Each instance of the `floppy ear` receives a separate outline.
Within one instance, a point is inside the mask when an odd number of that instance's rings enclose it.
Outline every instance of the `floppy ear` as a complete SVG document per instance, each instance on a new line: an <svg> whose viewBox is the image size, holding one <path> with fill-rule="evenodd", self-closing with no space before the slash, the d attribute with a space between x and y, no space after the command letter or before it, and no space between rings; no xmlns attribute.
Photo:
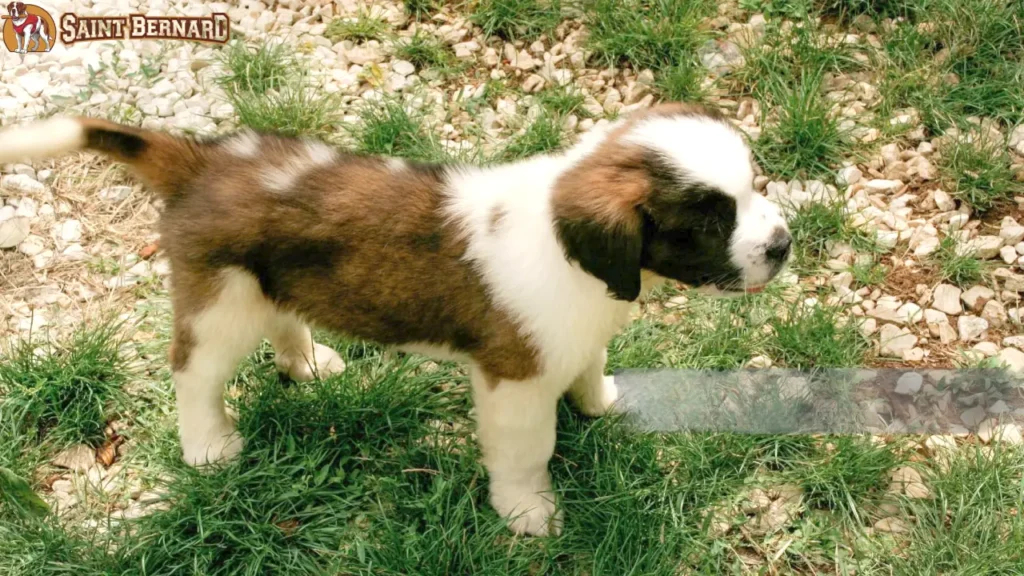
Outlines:
<svg viewBox="0 0 1024 576"><path fill-rule="evenodd" d="M643 220L639 209L650 189L650 183L641 158L633 154L627 154L620 148L614 155L600 149L558 178L553 199L553 211L557 236L568 260L577 262L585 271L606 283L610 294L616 299L632 301L638 297L641 289L641 259L643 244Z"/></svg>

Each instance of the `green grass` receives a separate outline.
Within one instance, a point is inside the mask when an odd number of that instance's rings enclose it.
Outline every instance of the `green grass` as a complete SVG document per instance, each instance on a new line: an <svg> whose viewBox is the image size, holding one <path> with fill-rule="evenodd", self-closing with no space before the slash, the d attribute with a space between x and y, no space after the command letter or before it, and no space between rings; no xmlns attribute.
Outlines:
<svg viewBox="0 0 1024 576"><path fill-rule="evenodd" d="M334 43L346 40L356 42L364 42L370 40L379 40L383 38L389 27L388 23L384 19L372 16L365 12L360 12L356 17L348 18L340 18L333 20L327 25L324 35Z"/></svg>
<svg viewBox="0 0 1024 576"><path fill-rule="evenodd" d="M829 113L829 103L823 98L821 86L823 71L818 74L802 76L798 83L792 86L780 81L773 81L768 87L774 107L764 107L762 122L763 133L753 146L758 160L767 172L788 178L799 177L830 177L841 161L849 155L851 147L836 118ZM768 116L772 111L777 116L773 119Z"/></svg>
<svg viewBox="0 0 1024 576"><path fill-rule="evenodd" d="M61 573L140 575L203 574L522 574L611 574L744 573L753 558L742 550L764 549L779 573L826 572L855 565L866 574L952 573L987 573L988 568L1008 570L1020 549L1021 519L1006 512L1021 505L1021 453L1004 453L994 460L967 460L930 482L938 498L907 504L918 522L904 552L861 534L885 494L890 472L905 462L896 448L854 436L823 437L693 433L639 434L614 417L588 420L562 403L552 473L566 517L564 534L553 539L514 538L487 503L486 480L475 441L464 372L450 365L429 365L416 356L389 358L376 346L336 340L330 343L343 354L349 369L328 381L282 386L267 348L254 355L239 369L232 396L246 446L238 460L205 473L181 465L172 414L159 405L143 406L151 478L159 474L168 506L141 518L103 526L102 531L50 518L22 517L0 507L0 572L11 575ZM738 300L690 299L691 310L676 323L658 323L655 316L638 321L612 343L612 365L736 366L766 346L792 367L859 361L807 350L836 333L833 313L825 308L789 311L772 292ZM775 532L750 532L751 517L716 512L744 500L753 487L796 486L803 504ZM92 338L76 339L64 361L90 357ZM711 515L726 523L726 533L711 530ZM839 338L834 353L860 345ZM750 327L771 324L774 336ZM754 557L756 567L770 564L765 555ZM645 357L653 349L664 355L661 359ZM680 295L667 289L658 300Z"/></svg>
<svg viewBox="0 0 1024 576"><path fill-rule="evenodd" d="M403 6L407 14L415 20L426 20L438 12L443 8L444 4L443 0L403 0Z"/></svg>
<svg viewBox="0 0 1024 576"><path fill-rule="evenodd" d="M481 28L486 35L499 37L508 40L536 40L542 35L552 33L562 19L561 0L477 0L471 3L470 21Z"/></svg>
<svg viewBox="0 0 1024 576"><path fill-rule="evenodd" d="M567 143L567 136L563 127L561 119L558 115L545 111L531 122L529 121L523 133L512 137L498 153L498 159L504 161L512 161L562 149Z"/></svg>
<svg viewBox="0 0 1024 576"><path fill-rule="evenodd" d="M451 48L435 36L425 32L419 31L405 41L398 44L395 49L396 57L410 62L420 69L429 68L447 72L455 71L458 67L458 62Z"/></svg>
<svg viewBox="0 0 1024 576"><path fill-rule="evenodd" d="M700 63L692 59L682 59L670 67L663 69L661 73L656 76L655 81L656 87L663 98L670 101L683 102L700 102L706 100L707 92L702 83L706 75L706 71Z"/></svg>
<svg viewBox="0 0 1024 576"><path fill-rule="evenodd" d="M865 232L852 226L844 202L823 203L814 202L806 204L794 212L789 221L790 230L793 236L794 266L798 271L813 272L829 258L829 245L833 242L841 242L849 245L859 252L876 252L877 248L873 238Z"/></svg>
<svg viewBox="0 0 1024 576"><path fill-rule="evenodd" d="M767 324L772 327L774 336L770 341L768 347L771 357L785 366L795 368L810 368L851 367L861 365L866 359L870 345L866 338L862 335L856 322L843 320L844 308L820 304L810 307L800 302L781 307L786 313L773 316Z"/></svg>
<svg viewBox="0 0 1024 576"><path fill-rule="evenodd" d="M1019 448L999 447L988 453L974 446L951 460L949 470L931 479L932 499L906 503L906 512L916 519L907 538L904 553L891 559L894 574L1012 574L1020 570L1024 538L1024 516L1020 512L1024 506L1024 453Z"/></svg>
<svg viewBox="0 0 1024 576"><path fill-rule="evenodd" d="M281 88L294 77L294 57L285 44L263 44L257 47L249 46L239 41L232 41L226 49L218 53L221 65L225 71L216 81L229 93L248 93L260 95Z"/></svg>
<svg viewBox="0 0 1024 576"><path fill-rule="evenodd" d="M867 357L869 345L853 322L844 323L841 318L842 308L821 304L808 308L800 302L788 303L774 287L763 294L736 299L717 299L691 294L685 311L669 310L668 315L653 315L633 321L609 346L609 364L611 368L641 367L645 368L734 369L742 367L754 356L767 355L778 365L791 368L834 367L859 366Z"/></svg>
<svg viewBox="0 0 1024 576"><path fill-rule="evenodd" d="M329 140L336 134L340 120L340 101L336 96L326 93L303 80L296 80L291 83L265 95L237 92L230 94L231 101L241 124L259 131L275 132L287 136L307 136Z"/></svg>
<svg viewBox="0 0 1024 576"><path fill-rule="evenodd" d="M894 17L906 14L906 0L901 0L740 0L740 7L752 12L762 12L769 16L803 19L809 15L819 14L834 17L838 17L840 21L848 21L859 15L866 15L876 19L884 17Z"/></svg>
<svg viewBox="0 0 1024 576"><path fill-rule="evenodd" d="M600 65L620 65L628 62L635 70L651 69L657 72L685 62L690 66L697 50L710 35L700 26L702 18L714 14L715 3L704 0L682 2L667 0L642 1L636 0L589 0L583 4L586 8L584 20L589 31L587 45Z"/></svg>
<svg viewBox="0 0 1024 576"><path fill-rule="evenodd" d="M396 156L423 161L439 161L449 159L435 136L428 130L421 115L409 111L405 105L394 99L386 99L380 102L364 104L359 110L360 123L346 127L356 141L355 150L363 154Z"/></svg>
<svg viewBox="0 0 1024 576"><path fill-rule="evenodd" d="M872 258L869 262L855 262L849 269L856 283L862 286L875 286L884 284L888 273L888 268Z"/></svg>
<svg viewBox="0 0 1024 576"><path fill-rule="evenodd" d="M919 110L926 125L933 133L940 133L950 126L959 124L968 116L983 116L998 119L1011 126L1024 121L1024 93L1019 88L1024 77L1024 4L1010 0L908 0L907 9L911 20L883 36L886 80L882 93L891 108L912 106ZM928 28L919 28L915 22L928 22ZM953 82L945 77L955 75Z"/></svg>
<svg viewBox="0 0 1024 576"><path fill-rule="evenodd" d="M698 49L712 36L701 24L702 19L714 13L714 3L701 0L690 2L678 2L669 0L647 1L587 0L584 20L589 32L586 43L598 65L606 66L630 65L634 70L650 69L655 72L655 86L660 95L667 100L696 102L703 100L707 95L701 83L708 74L697 57Z"/></svg>
<svg viewBox="0 0 1024 576"><path fill-rule="evenodd" d="M307 136L329 140L335 135L341 115L340 102L337 96L326 92L313 82L309 76L296 70L300 65L292 51L282 45L253 48L236 41L222 55L224 73L216 79L224 90L237 115L239 123L259 131L275 132L287 136Z"/></svg>
<svg viewBox="0 0 1024 576"><path fill-rule="evenodd" d="M761 41L743 49L744 64L727 79L731 91L743 95L750 95L773 102L777 102L781 88L799 85L809 80L813 83L819 83L822 75L826 73L847 73L856 71L864 67L853 56L854 48L826 35L818 21L805 15L796 19L800 26L787 27L783 25L783 20L776 18L766 24L764 37Z"/></svg>
<svg viewBox="0 0 1024 576"><path fill-rule="evenodd" d="M941 239L938 248L933 254L933 260L943 280L965 288L976 284L982 279L983 263L972 255L958 248L958 243L954 237L946 236Z"/></svg>
<svg viewBox="0 0 1024 576"><path fill-rule="evenodd" d="M1015 181L1013 172L1010 168L1010 158L1002 143L986 144L981 142L971 143L956 141L944 148L938 164L940 173L954 197L961 200L977 212L984 212L996 206L1012 202L1014 196L1024 192L1024 185Z"/></svg>
<svg viewBox="0 0 1024 576"><path fill-rule="evenodd" d="M585 100L585 95L576 89L571 87L555 87L549 88L534 96L543 109L556 116L563 117L572 114L579 116L588 116L587 112L582 107Z"/></svg>
<svg viewBox="0 0 1024 576"><path fill-rule="evenodd" d="M463 376L449 369L427 370L418 358L387 360L373 346L341 346L350 370L325 382L281 387L269 357L261 353L238 373L240 430L248 442L238 462L202 474L180 464L174 434L163 435L160 461L169 507L139 519L112 525L105 534L59 525L56 520L6 519L0 523L0 569L11 574L56 573L71 565L80 573L153 574L306 574L313 573L428 574L463 573L674 573L678 570L720 574L742 564L732 549L707 532L704 511L764 481L763 469L781 470L782 477L805 487L816 509L848 518L847 505L869 501L885 472L881 448L855 441L844 447L841 460L810 439L800 441L728 434L655 435L634 433L611 418L595 420L580 417L563 405L559 411L558 455L551 467L567 515L564 535L549 539L513 538L486 502L486 479L472 433ZM783 561L800 563L802 554L790 554Z"/></svg>
<svg viewBox="0 0 1024 576"><path fill-rule="evenodd" d="M126 398L124 387L128 379L126 361L121 352L120 326L113 322L105 322L92 329L83 328L66 342L44 343L26 340L17 342L0 363L0 466L20 470L43 455L53 453L72 444L96 444L103 440L107 419L123 408Z"/></svg>

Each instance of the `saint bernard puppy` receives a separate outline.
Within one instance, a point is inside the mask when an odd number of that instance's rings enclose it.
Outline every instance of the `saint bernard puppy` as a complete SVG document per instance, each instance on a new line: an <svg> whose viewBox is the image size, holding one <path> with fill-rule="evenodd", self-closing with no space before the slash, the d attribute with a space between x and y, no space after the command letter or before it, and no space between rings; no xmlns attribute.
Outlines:
<svg viewBox="0 0 1024 576"><path fill-rule="evenodd" d="M242 359L266 337L275 348L277 369L296 380L325 377L345 368L337 352L312 341L310 325L406 350L469 363L483 461L489 474L491 503L516 533L557 534L562 524L547 467L555 446L556 403L566 392L583 413L596 416L610 409L618 396L613 378L605 375L606 344L629 321L631 307L641 294L666 278L724 293L758 292L780 271L790 252L791 236L777 207L753 190L752 155L742 136L718 113L695 105L663 104L590 132L569 150L496 166L439 165L349 154L317 141L245 131L204 142L87 118L55 118L0 132L0 162L43 158L76 150L94 150L131 166L163 203L160 243L170 261L174 325L170 352L184 460L196 466L233 457L244 447L223 401L224 386Z"/></svg>

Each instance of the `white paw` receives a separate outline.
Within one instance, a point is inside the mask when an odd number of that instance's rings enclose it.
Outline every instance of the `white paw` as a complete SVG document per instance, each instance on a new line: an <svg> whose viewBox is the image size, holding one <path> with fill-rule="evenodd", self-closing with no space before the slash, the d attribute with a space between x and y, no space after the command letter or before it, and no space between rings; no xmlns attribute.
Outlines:
<svg viewBox="0 0 1024 576"><path fill-rule="evenodd" d="M556 509L553 493L549 490L540 492L514 485L491 483L491 503L498 513L507 520L509 528L516 534L537 536L560 535L562 527L562 512Z"/></svg>
<svg viewBox="0 0 1024 576"><path fill-rule="evenodd" d="M600 386L587 390L587 394L582 394L574 396L576 405L583 414L594 417L604 415L611 411L615 403L619 397L618 389L614 381L614 376L603 376Z"/></svg>
<svg viewBox="0 0 1024 576"><path fill-rule="evenodd" d="M307 358L297 354L277 356L276 363L279 371L286 374L292 379L298 382L312 381L318 377L324 379L332 375L344 371L346 366L344 361L336 351L322 344L314 344L313 358Z"/></svg>
<svg viewBox="0 0 1024 576"><path fill-rule="evenodd" d="M233 425L212 430L204 434L191 437L182 436L183 458L186 463L194 467L198 467L219 462L230 460L240 453L244 445L244 441L236 432Z"/></svg>

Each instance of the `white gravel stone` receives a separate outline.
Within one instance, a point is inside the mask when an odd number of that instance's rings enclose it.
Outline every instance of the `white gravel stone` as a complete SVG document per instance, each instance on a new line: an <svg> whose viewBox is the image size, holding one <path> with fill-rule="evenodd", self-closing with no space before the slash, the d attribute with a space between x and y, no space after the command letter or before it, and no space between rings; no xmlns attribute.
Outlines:
<svg viewBox="0 0 1024 576"><path fill-rule="evenodd" d="M99 197L105 201L115 204L119 204L128 198L133 193L133 188L130 186L118 185L105 188L99 192Z"/></svg>
<svg viewBox="0 0 1024 576"><path fill-rule="evenodd" d="M925 309L924 314L926 324L932 337L938 337L941 344L948 344L956 341L958 337L956 332L950 323L947 315L939 310L931 309Z"/></svg>
<svg viewBox="0 0 1024 576"><path fill-rule="evenodd" d="M1024 352L1016 348L1004 348L997 354L997 358L1011 370L1018 373L1024 372Z"/></svg>
<svg viewBox="0 0 1024 576"><path fill-rule="evenodd" d="M1003 304L996 300L990 300L985 304L981 313L981 317L988 321L991 327L995 328L999 328L1005 325L1008 319L1008 314Z"/></svg>
<svg viewBox="0 0 1024 576"><path fill-rule="evenodd" d="M1000 228L1000 236L1007 245L1015 245L1024 240L1024 226L1016 225L1011 225Z"/></svg>
<svg viewBox="0 0 1024 576"><path fill-rule="evenodd" d="M1024 275L1009 272L1000 278L1003 281L1003 289L1014 292L1024 292Z"/></svg>
<svg viewBox="0 0 1024 576"><path fill-rule="evenodd" d="M0 188L11 191L26 194L42 194L45 190L45 186L34 178L26 174L8 174L0 178Z"/></svg>
<svg viewBox="0 0 1024 576"><path fill-rule="evenodd" d="M30 234L17 247L18 251L30 257L33 257L40 254L46 250L46 244L43 238Z"/></svg>
<svg viewBox="0 0 1024 576"><path fill-rule="evenodd" d="M969 315L965 315L958 318L958 331L960 340L964 342L972 342L982 339L989 327L989 322L985 319L980 317Z"/></svg>
<svg viewBox="0 0 1024 576"><path fill-rule="evenodd" d="M396 59L391 62L391 70L394 72L403 76L407 76L415 72L415 66L408 61Z"/></svg>
<svg viewBox="0 0 1024 576"><path fill-rule="evenodd" d="M966 304L969 309L977 312L983 309L985 303L992 299L995 295L994 291L988 287L976 285L961 294L961 300Z"/></svg>
<svg viewBox="0 0 1024 576"><path fill-rule="evenodd" d="M863 175L857 166L850 166L842 168L839 172L839 175L836 182L841 186L850 186L860 181Z"/></svg>
<svg viewBox="0 0 1024 576"><path fill-rule="evenodd" d="M992 342L983 341L978 343L971 348L973 350L981 354L982 356L987 358L995 356L999 351L999 346Z"/></svg>
<svg viewBox="0 0 1024 576"><path fill-rule="evenodd" d="M984 420L986 416L985 408L980 406L976 406L963 412L960 417L963 424L970 429L973 429L980 425Z"/></svg>
<svg viewBox="0 0 1024 576"><path fill-rule="evenodd" d="M997 236L984 235L986 236L979 236L972 240L968 244L969 248L973 251L976 257L982 259L991 259L998 255L999 251L1003 244L1003 239Z"/></svg>
<svg viewBox="0 0 1024 576"><path fill-rule="evenodd" d="M877 324L877 320L873 318L866 318L860 323L859 327L862 334L866 337L868 337L876 333L878 329Z"/></svg>
<svg viewBox="0 0 1024 576"><path fill-rule="evenodd" d="M898 191L904 184L902 181L881 179L874 179L866 182L865 187L869 192L882 193L890 193Z"/></svg>
<svg viewBox="0 0 1024 576"><path fill-rule="evenodd" d="M17 80L17 86L22 89L26 94L32 98L38 98L42 95L44 90L51 84L51 79L49 73L39 72L31 72L20 75Z"/></svg>
<svg viewBox="0 0 1024 576"><path fill-rule="evenodd" d="M959 230L962 230L969 220L969 215L962 213L957 213L950 217L949 222L949 228L951 232Z"/></svg>
<svg viewBox="0 0 1024 576"><path fill-rule="evenodd" d="M896 315L904 319L904 323L911 324L919 322L923 319L923 315L922 308L916 304L911 302L908 302L896 310Z"/></svg>
<svg viewBox="0 0 1024 576"><path fill-rule="evenodd" d="M1000 257L1006 264L1010 265L1017 261L1019 257L1014 247L1010 246L1004 246L1000 248L999 253Z"/></svg>
<svg viewBox="0 0 1024 576"><path fill-rule="evenodd" d="M899 233L895 231L878 230L876 233L876 242L878 246L886 250L891 250L899 243Z"/></svg>
<svg viewBox="0 0 1024 576"><path fill-rule="evenodd" d="M962 293L961 289L955 286L947 284L940 284L933 290L933 300L932 307L947 314L954 315L958 315L963 311L960 302Z"/></svg>
<svg viewBox="0 0 1024 576"><path fill-rule="evenodd" d="M880 352L884 356L902 358L904 352L914 347L917 342L917 337L907 329L898 327L892 324L884 324L879 331Z"/></svg>
<svg viewBox="0 0 1024 576"><path fill-rule="evenodd" d="M17 246L28 237L30 230L30 219L23 217L12 217L5 220L0 221L0 249L12 248Z"/></svg>
<svg viewBox="0 0 1024 576"><path fill-rule="evenodd" d="M923 382L923 377L921 374L914 372L907 372L900 376L896 383L895 389L895 393L902 395L912 395L916 394L921 390Z"/></svg>
<svg viewBox="0 0 1024 576"><path fill-rule="evenodd" d="M171 80L165 78L160 80L149 89L149 94L155 97L162 97L176 92L176 88L174 84Z"/></svg>
<svg viewBox="0 0 1024 576"><path fill-rule="evenodd" d="M83 232L81 221L74 219L69 219L59 224L56 229L58 237L65 242L77 242L82 238Z"/></svg>

